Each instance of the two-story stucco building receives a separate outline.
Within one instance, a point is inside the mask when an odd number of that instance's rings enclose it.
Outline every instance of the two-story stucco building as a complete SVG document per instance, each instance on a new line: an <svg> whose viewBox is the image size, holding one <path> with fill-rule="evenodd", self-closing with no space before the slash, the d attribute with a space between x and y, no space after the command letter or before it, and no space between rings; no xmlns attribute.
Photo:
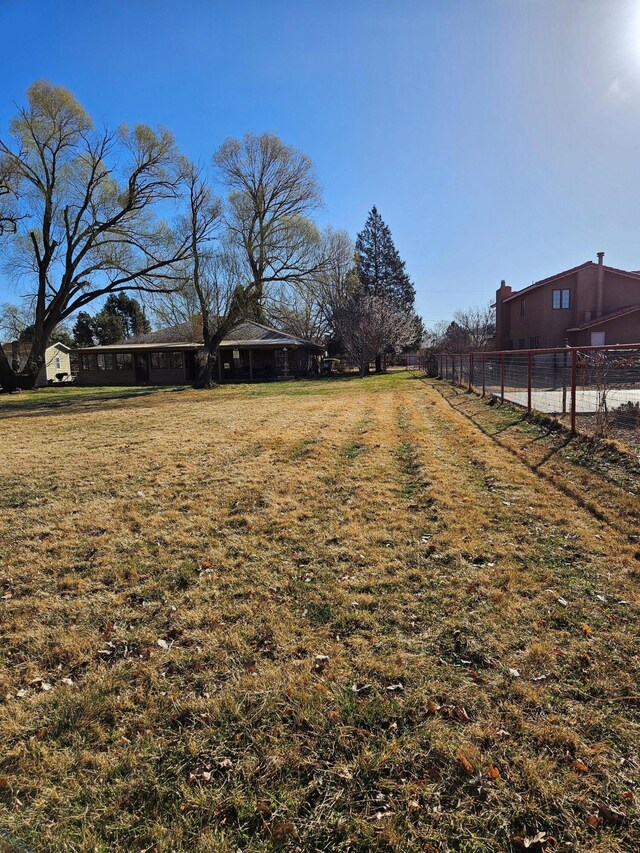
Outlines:
<svg viewBox="0 0 640 853"><path fill-rule="evenodd" d="M640 343L640 272L622 270L604 265L604 252L598 252L598 262L588 261L578 266L542 280L516 292L503 281L496 295L496 348L500 350L562 347L567 344L580 346Z"/></svg>

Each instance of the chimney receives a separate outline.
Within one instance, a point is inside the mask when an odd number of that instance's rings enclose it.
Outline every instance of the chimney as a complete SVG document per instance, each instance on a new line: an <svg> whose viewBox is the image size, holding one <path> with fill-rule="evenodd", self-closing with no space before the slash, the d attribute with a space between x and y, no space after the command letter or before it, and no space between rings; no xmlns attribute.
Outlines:
<svg viewBox="0 0 640 853"><path fill-rule="evenodd" d="M598 262L597 284L596 299L596 317L601 317L603 313L603 299L604 277L604 268L603 264L604 252L597 252Z"/></svg>
<svg viewBox="0 0 640 853"><path fill-rule="evenodd" d="M510 334L510 327L508 311L504 311L503 300L512 295L512 288L506 284L505 280L501 280L500 287L496 293L496 347L500 350L506 349Z"/></svg>

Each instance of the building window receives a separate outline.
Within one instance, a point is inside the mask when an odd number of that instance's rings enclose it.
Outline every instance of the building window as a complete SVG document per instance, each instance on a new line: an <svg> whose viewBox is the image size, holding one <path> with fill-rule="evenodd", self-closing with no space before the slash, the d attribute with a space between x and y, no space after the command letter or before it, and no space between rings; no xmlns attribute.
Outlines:
<svg viewBox="0 0 640 853"><path fill-rule="evenodd" d="M183 365L183 352L171 352L167 354L168 356L168 366L170 369L177 370L182 369Z"/></svg>
<svg viewBox="0 0 640 853"><path fill-rule="evenodd" d="M115 365L117 370L132 370L133 366L131 353L117 353L115 356Z"/></svg>
<svg viewBox="0 0 640 853"><path fill-rule="evenodd" d="M56 356L54 359L54 364L55 368L59 370L61 367L61 360L59 356Z"/></svg>
<svg viewBox="0 0 640 853"><path fill-rule="evenodd" d="M523 297L520 301L520 316L523 317L525 316L526 302L526 301Z"/></svg>
<svg viewBox="0 0 640 853"><path fill-rule="evenodd" d="M509 340L507 348L507 350L513 350L513 340Z"/></svg>
<svg viewBox="0 0 640 853"><path fill-rule="evenodd" d="M105 354L98 354L96 357L96 366L98 371L110 371L114 369L114 356L110 353Z"/></svg>
<svg viewBox="0 0 640 853"><path fill-rule="evenodd" d="M525 348L525 338L520 338L519 341L519 349L521 349L521 350Z"/></svg>
<svg viewBox="0 0 640 853"><path fill-rule="evenodd" d="M151 369L181 369L183 365L182 354L181 352L151 352Z"/></svg>
<svg viewBox="0 0 640 853"><path fill-rule="evenodd" d="M90 371L95 370L95 356L90 354L82 354L81 359L81 365L83 370Z"/></svg>
<svg viewBox="0 0 640 853"><path fill-rule="evenodd" d="M532 336L531 338L530 336L529 348L532 349L537 349L539 346L539 337L537 336Z"/></svg>
<svg viewBox="0 0 640 853"><path fill-rule="evenodd" d="M570 296L571 292L570 289L554 289L552 292L552 307L554 310L565 309L570 309Z"/></svg>

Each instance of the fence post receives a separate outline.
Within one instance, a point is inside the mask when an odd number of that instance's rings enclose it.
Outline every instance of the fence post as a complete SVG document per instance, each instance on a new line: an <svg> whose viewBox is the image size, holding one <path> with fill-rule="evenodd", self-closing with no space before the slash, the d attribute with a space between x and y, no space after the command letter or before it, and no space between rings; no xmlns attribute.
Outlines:
<svg viewBox="0 0 640 853"><path fill-rule="evenodd" d="M532 354L529 350L528 355L527 371L528 373L528 384L527 409L528 413L531 413L532 407Z"/></svg>
<svg viewBox="0 0 640 853"><path fill-rule="evenodd" d="M504 403L504 387L505 373L504 366L505 368L504 361L504 352L500 352L500 370L501 392L501 402Z"/></svg>
<svg viewBox="0 0 640 853"><path fill-rule="evenodd" d="M486 352L482 359L482 396L484 397L486 394Z"/></svg>
<svg viewBox="0 0 640 853"><path fill-rule="evenodd" d="M573 348L571 354L572 358L571 371L571 433L575 435L576 433L576 407L577 385L577 349Z"/></svg>
<svg viewBox="0 0 640 853"><path fill-rule="evenodd" d="M474 362L474 354L472 353L469 357L469 376L468 391L471 392L473 384Z"/></svg>

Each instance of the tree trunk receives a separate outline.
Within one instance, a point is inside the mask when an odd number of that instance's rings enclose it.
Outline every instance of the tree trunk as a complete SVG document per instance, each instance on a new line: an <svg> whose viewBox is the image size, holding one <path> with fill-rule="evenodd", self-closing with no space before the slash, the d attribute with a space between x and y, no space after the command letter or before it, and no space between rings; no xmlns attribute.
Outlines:
<svg viewBox="0 0 640 853"><path fill-rule="evenodd" d="M381 354L377 354L375 358L375 372L378 373L383 373L382 356Z"/></svg>
<svg viewBox="0 0 640 853"><path fill-rule="evenodd" d="M194 388L207 388L212 387L215 383L213 379L213 371L218 357L212 355L207 348L204 348L197 353L198 374L194 383Z"/></svg>

